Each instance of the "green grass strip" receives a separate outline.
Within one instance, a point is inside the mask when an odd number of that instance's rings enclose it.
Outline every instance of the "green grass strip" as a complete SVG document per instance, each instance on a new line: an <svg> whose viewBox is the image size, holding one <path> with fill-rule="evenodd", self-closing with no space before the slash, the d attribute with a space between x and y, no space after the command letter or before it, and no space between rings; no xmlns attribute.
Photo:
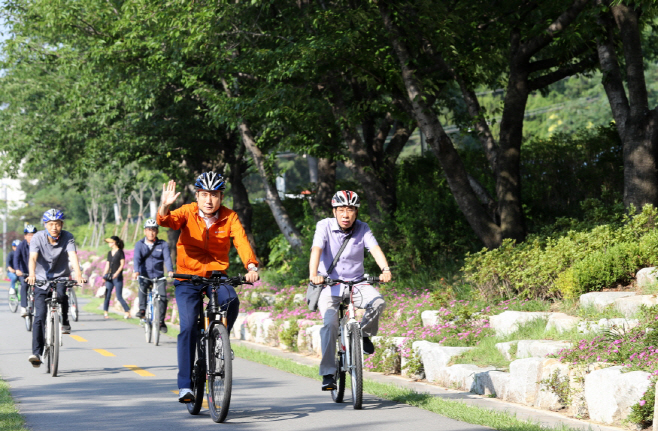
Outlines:
<svg viewBox="0 0 658 431"><path fill-rule="evenodd" d="M380 398L406 404L424 409L452 419L505 431L540 431L551 430L570 431L575 429L562 425L554 428L542 426L538 423L519 419L514 415L507 412L483 408L469 405L463 402L448 400L429 394L424 394L394 385L377 382L364 378L364 391ZM236 356L276 368L290 373L317 380L321 380L316 367L300 364L292 360L271 355L265 352L253 349L233 343L232 347Z"/></svg>
<svg viewBox="0 0 658 431"><path fill-rule="evenodd" d="M92 313L94 314L103 315L104 313L101 307L105 299L101 298L90 297L90 301L82 307L83 311ZM130 323L136 325L140 325L140 319L134 317L129 319L125 319L119 314L108 312L109 318L116 320ZM179 334L179 330L172 325L167 325L168 329L166 334L161 333L161 337L164 336L175 337Z"/></svg>
<svg viewBox="0 0 658 431"><path fill-rule="evenodd" d="M9 385L4 380L0 379L0 431L28 431L24 426L24 418L19 414L9 390Z"/></svg>

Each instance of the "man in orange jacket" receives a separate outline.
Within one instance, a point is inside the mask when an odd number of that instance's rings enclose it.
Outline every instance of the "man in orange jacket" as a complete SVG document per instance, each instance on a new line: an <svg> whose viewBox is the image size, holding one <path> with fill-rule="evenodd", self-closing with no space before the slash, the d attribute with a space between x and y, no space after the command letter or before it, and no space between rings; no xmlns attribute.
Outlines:
<svg viewBox="0 0 658 431"><path fill-rule="evenodd" d="M169 211L169 206L174 203L180 194L175 191L176 183L172 180L163 185L162 199L156 220L158 224L176 230L181 230L177 245L177 273L205 276L210 272L216 270L226 273L229 263L230 238L232 238L239 255L248 271L245 277L248 282L258 281L258 261L254 252L251 248L243 228L236 213L221 205L226 185L224 178L213 172L207 172L200 175L195 182L197 202L185 205L173 211ZM195 285L188 281L175 280L174 285L180 321L180 332L177 342L179 402L184 403L194 402L194 395L191 389L191 375L194 362L197 330L196 319L202 308L203 286ZM229 333L239 313L239 300L233 287L225 284L223 288L218 290L218 303L227 310L228 329Z"/></svg>

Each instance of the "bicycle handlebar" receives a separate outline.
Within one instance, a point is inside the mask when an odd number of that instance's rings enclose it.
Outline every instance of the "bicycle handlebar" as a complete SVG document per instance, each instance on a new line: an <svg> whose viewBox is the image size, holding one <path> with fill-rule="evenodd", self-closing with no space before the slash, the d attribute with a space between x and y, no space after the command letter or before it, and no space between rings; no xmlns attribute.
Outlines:
<svg viewBox="0 0 658 431"><path fill-rule="evenodd" d="M175 273L173 276L175 278L192 281L195 284L203 284L210 285L208 284L218 283L229 284L235 287L244 284L248 284L252 285L254 283L247 282L245 278L241 275L234 277L226 277L226 275L218 271L213 271L210 277L204 277L196 275Z"/></svg>
<svg viewBox="0 0 658 431"><path fill-rule="evenodd" d="M381 283L379 277L371 276L363 277L360 279L353 281L348 281L336 279L326 278L322 285L327 285L340 283L345 284L351 286L365 282L370 283Z"/></svg>
<svg viewBox="0 0 658 431"><path fill-rule="evenodd" d="M150 281L156 281L166 280L167 277L164 276L159 278L151 278L145 277L140 275L138 278L144 279Z"/></svg>

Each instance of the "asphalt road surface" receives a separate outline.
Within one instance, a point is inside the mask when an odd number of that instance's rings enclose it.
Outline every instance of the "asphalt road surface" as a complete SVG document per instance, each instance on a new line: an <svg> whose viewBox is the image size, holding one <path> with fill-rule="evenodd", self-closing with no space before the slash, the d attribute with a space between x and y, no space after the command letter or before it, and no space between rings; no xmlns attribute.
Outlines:
<svg viewBox="0 0 658 431"><path fill-rule="evenodd" d="M11 313L7 305L7 283L1 283L0 291L0 374L10 384L12 394L28 428L41 431L137 430L142 431L215 429L222 427L244 430L330 430L350 428L385 430L479 431L485 428L449 419L420 409L383 400L364 394L363 410L353 410L348 392L344 404L333 403L329 394L321 391L319 382L238 358L234 362L234 379L230 411L224 424L213 423L205 405L199 416L191 416L184 405L177 402L176 369L176 338L162 335L159 347L146 343L141 327L117 320L105 320L99 315L82 312L78 322L71 322L72 334L63 336L64 345L60 350L59 376L54 378L46 373L45 365L34 369L27 359L31 352L32 333L27 331L19 313Z"/></svg>

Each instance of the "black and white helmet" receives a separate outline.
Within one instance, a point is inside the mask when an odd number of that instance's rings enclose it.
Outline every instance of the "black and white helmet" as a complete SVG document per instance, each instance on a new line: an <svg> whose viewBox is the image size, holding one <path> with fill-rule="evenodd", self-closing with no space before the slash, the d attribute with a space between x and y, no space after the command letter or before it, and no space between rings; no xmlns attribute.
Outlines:
<svg viewBox="0 0 658 431"><path fill-rule="evenodd" d="M336 193L333 197L331 203L334 208L338 207L347 206L360 207L360 199L356 192L345 190L341 190Z"/></svg>
<svg viewBox="0 0 658 431"><path fill-rule="evenodd" d="M214 191L223 191L226 187L226 183L224 178L220 175L211 171L203 173L197 177L194 186L197 190Z"/></svg>
<svg viewBox="0 0 658 431"><path fill-rule="evenodd" d="M147 219L145 222L143 227L146 228L153 228L157 229L159 227L155 219Z"/></svg>

